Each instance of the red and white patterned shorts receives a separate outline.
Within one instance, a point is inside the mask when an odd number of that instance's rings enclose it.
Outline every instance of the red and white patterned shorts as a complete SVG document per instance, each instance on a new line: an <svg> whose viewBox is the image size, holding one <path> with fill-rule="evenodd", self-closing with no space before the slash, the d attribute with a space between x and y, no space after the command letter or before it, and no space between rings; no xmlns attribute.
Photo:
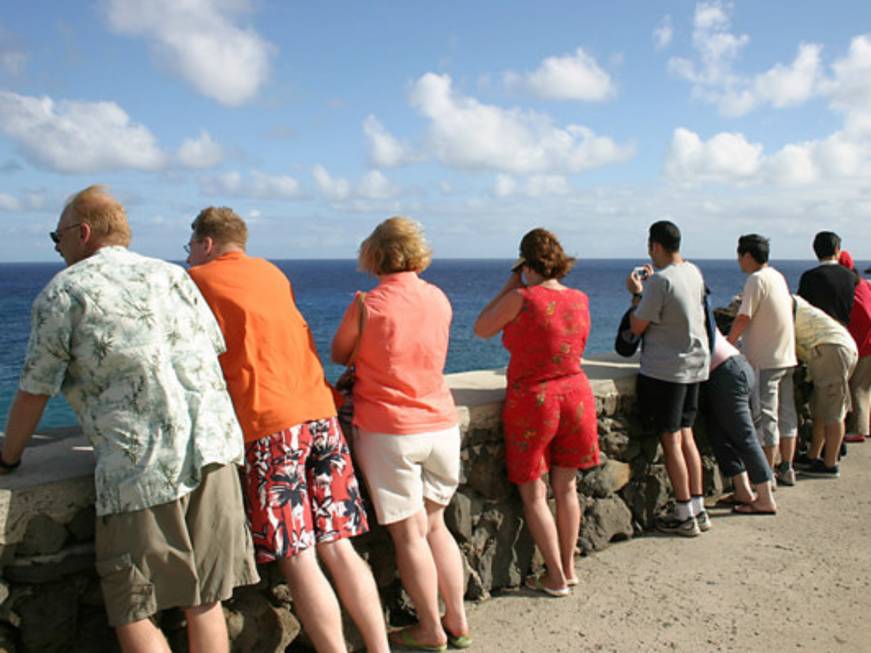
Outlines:
<svg viewBox="0 0 871 653"><path fill-rule="evenodd" d="M265 563L293 556L316 544L356 536L369 530L347 443L335 417L299 424L246 444L243 485L247 512L258 563Z"/></svg>

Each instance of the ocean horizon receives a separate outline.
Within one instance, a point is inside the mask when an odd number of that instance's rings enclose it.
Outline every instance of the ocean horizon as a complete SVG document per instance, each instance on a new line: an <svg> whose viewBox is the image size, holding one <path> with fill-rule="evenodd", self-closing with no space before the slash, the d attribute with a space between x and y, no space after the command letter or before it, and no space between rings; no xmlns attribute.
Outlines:
<svg viewBox="0 0 871 653"><path fill-rule="evenodd" d="M443 289L451 302L454 311L446 373L504 367L509 359L498 336L488 340L476 338L471 330L479 311L503 285L514 259L477 259L440 257L420 276ZM356 259L288 259L272 261L291 279L299 308L310 325L328 379L335 380L344 368L329 362L330 342L356 290L369 290L377 280L356 270ZM54 274L63 269L63 262L0 263L0 412L4 420L16 388L29 334L31 302ZM643 257L629 259L582 258L563 282L588 293L590 304L592 327L586 350L587 355L612 351L616 326L630 301L623 282L630 269L647 261ZM725 305L741 290L745 277L734 259L700 259L692 259L704 273L715 306ZM74 414L61 396L49 401L40 429L68 426L77 423ZM801 272L817 264L812 260L783 259L772 261L772 265L783 273L792 291L796 290ZM869 261L856 261L857 269L867 269Z"/></svg>

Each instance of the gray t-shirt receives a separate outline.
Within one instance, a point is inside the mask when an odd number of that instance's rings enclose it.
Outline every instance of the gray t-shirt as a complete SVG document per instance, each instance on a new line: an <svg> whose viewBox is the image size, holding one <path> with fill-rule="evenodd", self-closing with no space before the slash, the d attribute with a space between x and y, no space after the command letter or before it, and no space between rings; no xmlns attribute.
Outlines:
<svg viewBox="0 0 871 653"><path fill-rule="evenodd" d="M646 376L664 381L689 384L708 380L709 350L703 307L704 283L701 273L694 264L685 261L679 264L672 264L656 272L646 283L642 299L635 312L637 318L650 322L643 336L640 372Z"/></svg>

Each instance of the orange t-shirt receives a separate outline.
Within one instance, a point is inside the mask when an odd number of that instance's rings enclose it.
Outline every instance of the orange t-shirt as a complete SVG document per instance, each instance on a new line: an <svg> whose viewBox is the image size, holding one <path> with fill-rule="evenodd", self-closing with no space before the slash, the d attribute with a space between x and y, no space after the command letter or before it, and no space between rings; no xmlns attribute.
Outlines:
<svg viewBox="0 0 871 653"><path fill-rule="evenodd" d="M190 268L190 274L214 313L226 340L227 350L219 359L246 443L301 423L336 415L336 408L308 326L295 304L290 282L278 268L264 259L249 257L241 252L229 252L203 265Z"/></svg>
<svg viewBox="0 0 871 653"><path fill-rule="evenodd" d="M365 295L366 318L355 362L356 379L353 391L354 405L354 424L366 431L401 435L443 430L458 424L457 412L443 373L448 347L452 310L448 299L439 288L422 280L412 271L381 276L379 285ZM354 318L353 304L346 313L345 320Z"/></svg>

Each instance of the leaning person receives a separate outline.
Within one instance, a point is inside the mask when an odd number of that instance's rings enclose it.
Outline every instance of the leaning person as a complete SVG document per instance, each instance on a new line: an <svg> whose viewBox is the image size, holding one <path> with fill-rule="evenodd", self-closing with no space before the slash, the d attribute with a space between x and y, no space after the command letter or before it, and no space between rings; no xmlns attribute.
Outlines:
<svg viewBox="0 0 871 653"><path fill-rule="evenodd" d="M719 467L723 475L731 479L733 487L732 494L721 497L720 503L730 503L737 514L776 515L776 505L772 490L772 472L756 434L751 408L751 398L755 380L753 370L746 358L715 328L709 378L702 386L707 409L707 433Z"/></svg>
<svg viewBox="0 0 871 653"><path fill-rule="evenodd" d="M318 557L327 565L342 601L357 626L369 651L389 651L385 623L373 575L348 539L366 532L367 524L348 448L337 420L333 396L325 380L310 329L295 304L292 288L286 276L273 263L246 255L248 231L245 222L232 209L208 207L195 218L188 247L190 274L215 314L227 343L227 351L219 358L245 439L245 495L258 563L277 562L290 587L296 613L318 651L345 651L341 614L334 592L319 566Z"/></svg>
<svg viewBox="0 0 871 653"><path fill-rule="evenodd" d="M854 273L856 277L856 284L853 303L848 324L848 330L856 343L859 357L856 367L850 379L852 410L847 417L845 441L854 443L863 441L869 437L869 416L871 416L871 282L858 276L852 257L846 250L842 250L839 256L839 263Z"/></svg>
<svg viewBox="0 0 871 653"><path fill-rule="evenodd" d="M573 268L575 259L568 257L554 234L541 227L526 233L520 244L520 258L502 289L482 311L475 324L475 334L488 339L501 331L503 344L510 353L503 417L506 462L509 480L518 486L527 523L547 568L541 577L530 577L527 586L556 597L567 596L578 581L575 573L574 558L581 518L576 486L577 469L589 469L600 463L595 402L589 382L581 366L581 360L590 330L589 302L585 293L565 286L559 281ZM556 522L548 505L548 489L542 477L548 473L556 504Z"/></svg>
<svg viewBox="0 0 871 653"><path fill-rule="evenodd" d="M625 283L636 309L630 318L631 332L642 337L640 369L637 380L637 393L642 417L660 438L667 470L676 500L674 512L657 519L656 528L662 532L693 537L710 528L710 519L704 507L702 466L692 429L697 414L699 386L709 375L709 348L704 315L705 286L702 274L696 266L683 258L680 251L681 235L677 226L669 221L659 221L649 227L648 252L655 269L646 265L647 285L638 271L631 272Z"/></svg>
<svg viewBox="0 0 871 653"><path fill-rule="evenodd" d="M356 378L353 387L354 453L366 480L379 524L385 525L394 543L399 577L414 606L419 622L391 634L390 641L400 648L443 651L447 645L466 648L471 642L463 601L464 585L463 560L454 538L445 526L443 514L459 483L460 461L460 436L456 409L443 373L447 353L452 312L449 301L440 289L417 276L430 265L431 254L419 224L403 217L393 217L383 221L361 245L358 259L360 270L378 277L378 284L370 293L358 293L348 308L332 342L332 359L339 364L354 364ZM445 605L445 617L439 615L439 594Z"/></svg>
<svg viewBox="0 0 871 653"><path fill-rule="evenodd" d="M49 396L63 391L96 455L96 562L110 625L114 627L123 651L169 651L169 646L152 619L161 610L178 606L185 612L190 650L211 653L229 650L227 630L220 601L231 597L234 587L258 581L236 468L243 460L242 437L216 356L224 351L224 339L204 299L181 267L129 252L130 230L123 206L102 187L90 186L69 200L51 237L68 267L51 280L34 301L31 334L18 392L9 413L0 465L5 473L19 466L24 446L36 428Z"/></svg>
<svg viewBox="0 0 871 653"><path fill-rule="evenodd" d="M776 468L775 477L782 485L791 486L795 484L795 473L792 462L795 454L798 420L795 406L793 370L797 363L794 342L794 322L792 314L792 300L787 282L781 273L769 265L769 240L757 234L749 234L739 237L737 249L739 268L748 276L742 291L740 308L729 333L729 342L734 344L741 338L744 354L756 373L756 386L751 404L758 435L769 464L775 470L776 454L780 453L780 461Z"/></svg>
<svg viewBox="0 0 871 653"><path fill-rule="evenodd" d="M858 356L856 344L846 327L825 312L796 295L795 299L795 327L796 349L799 359L807 365L809 377L813 384L811 399L811 412L813 423L813 435L808 454L809 463L800 468L801 473L810 476L825 478L836 478L840 476L838 457L845 432L844 419L850 408L849 380L856 365Z"/></svg>

